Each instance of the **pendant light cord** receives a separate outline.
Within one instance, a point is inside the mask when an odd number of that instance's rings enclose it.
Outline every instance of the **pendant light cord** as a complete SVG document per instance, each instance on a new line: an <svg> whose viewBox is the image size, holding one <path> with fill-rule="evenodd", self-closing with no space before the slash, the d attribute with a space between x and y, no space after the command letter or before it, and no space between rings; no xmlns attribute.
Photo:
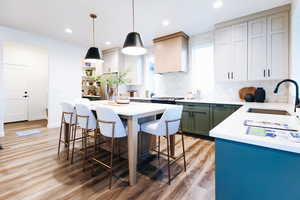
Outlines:
<svg viewBox="0 0 300 200"><path fill-rule="evenodd" d="M133 33L135 29L135 13L134 4L134 0L132 0L132 12L133 20L132 18L133 22L132 24L133 28Z"/></svg>
<svg viewBox="0 0 300 200"><path fill-rule="evenodd" d="M95 18L93 18L93 45L95 48L95 31L94 24Z"/></svg>

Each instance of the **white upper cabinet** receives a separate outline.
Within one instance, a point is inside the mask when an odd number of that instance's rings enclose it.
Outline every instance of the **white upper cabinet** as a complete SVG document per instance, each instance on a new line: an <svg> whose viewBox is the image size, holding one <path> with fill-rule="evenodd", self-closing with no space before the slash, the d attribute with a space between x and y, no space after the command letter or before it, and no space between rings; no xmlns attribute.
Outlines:
<svg viewBox="0 0 300 200"><path fill-rule="evenodd" d="M216 25L215 38L215 66L216 80L219 81L273 80L275 80L288 78L289 72L289 14L290 6L283 6L227 22Z"/></svg>
<svg viewBox="0 0 300 200"><path fill-rule="evenodd" d="M217 81L241 81L247 79L247 23L239 24L223 28L217 29L215 32L215 64L216 68L215 73Z"/></svg>
<svg viewBox="0 0 300 200"><path fill-rule="evenodd" d="M103 72L106 73L119 72L120 66L121 68L122 60L122 56L119 48L113 48L115 49L104 50L103 53L103 57L104 61L103 66Z"/></svg>
<svg viewBox="0 0 300 200"><path fill-rule="evenodd" d="M130 82L126 85L141 85L142 83L142 75L143 57L141 56L125 56L124 61L124 72L128 73L127 74L127 80L128 78Z"/></svg>
<svg viewBox="0 0 300 200"><path fill-rule="evenodd" d="M233 32L232 45L233 61L231 73L231 80L238 81L248 80L247 79L247 58L248 60L247 52L248 54L247 47L247 23L243 23L241 24L233 25Z"/></svg>
<svg viewBox="0 0 300 200"><path fill-rule="evenodd" d="M268 48L267 57L267 77L271 79L283 79L288 78L289 52L288 46L289 40L289 16L287 12L283 12L285 13L281 13L267 17L268 24L267 29L267 50Z"/></svg>
<svg viewBox="0 0 300 200"><path fill-rule="evenodd" d="M248 24L249 29L248 40L249 49L248 50L248 79L251 80L261 80L266 78L267 71L267 19L268 18L264 17L259 19L251 21Z"/></svg>
<svg viewBox="0 0 300 200"><path fill-rule="evenodd" d="M276 14L269 16L260 18L256 20L251 21L248 23L249 29L249 55L248 76L249 80L260 80L281 79L288 78L288 49L289 27L288 29L289 17L288 12L284 12L282 13Z"/></svg>
<svg viewBox="0 0 300 200"><path fill-rule="evenodd" d="M215 72L217 82L218 81L222 81L229 80L231 75L230 73L232 66L233 61L232 46L232 26L220 29L219 29L215 31L215 55L214 57L216 69Z"/></svg>

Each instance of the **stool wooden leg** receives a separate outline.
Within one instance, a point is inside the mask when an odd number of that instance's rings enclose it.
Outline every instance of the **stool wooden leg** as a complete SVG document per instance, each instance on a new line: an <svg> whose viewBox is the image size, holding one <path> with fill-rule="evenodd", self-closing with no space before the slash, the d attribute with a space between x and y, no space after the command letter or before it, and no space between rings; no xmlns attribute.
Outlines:
<svg viewBox="0 0 300 200"><path fill-rule="evenodd" d="M111 189L112 182L113 172L113 163L114 149L114 137L113 136L111 140L111 144L112 150L111 151L110 166L110 174L109 185L109 189Z"/></svg>
<svg viewBox="0 0 300 200"><path fill-rule="evenodd" d="M87 157L87 134L88 130L86 128L84 131L84 155L83 170L85 171L87 159L88 155Z"/></svg>
<svg viewBox="0 0 300 200"><path fill-rule="evenodd" d="M62 116L60 130L59 142L58 147L58 155L57 155L59 159L60 148L61 144L61 139L63 126L64 121L63 123L64 115L63 113Z"/></svg>
<svg viewBox="0 0 300 200"><path fill-rule="evenodd" d="M70 147L71 139L72 135L71 137L73 131L73 127L70 123L69 126L69 131L68 136L67 151L67 160L69 160Z"/></svg>
<svg viewBox="0 0 300 200"><path fill-rule="evenodd" d="M184 139L183 133L181 130L182 142L182 147L183 153L184 165L184 169L186 173L186 161L185 152Z"/></svg>
<svg viewBox="0 0 300 200"><path fill-rule="evenodd" d="M76 139L77 125L75 124L74 126L76 127L74 127L73 140L72 152L71 159L71 164L73 164L74 158L74 152Z"/></svg>
<svg viewBox="0 0 300 200"><path fill-rule="evenodd" d="M158 136L158 153L157 158L159 161L160 157L160 136Z"/></svg>
<svg viewBox="0 0 300 200"><path fill-rule="evenodd" d="M170 150L169 139L169 135L167 132L167 151L168 165L168 184L170 185L171 184L170 171Z"/></svg>

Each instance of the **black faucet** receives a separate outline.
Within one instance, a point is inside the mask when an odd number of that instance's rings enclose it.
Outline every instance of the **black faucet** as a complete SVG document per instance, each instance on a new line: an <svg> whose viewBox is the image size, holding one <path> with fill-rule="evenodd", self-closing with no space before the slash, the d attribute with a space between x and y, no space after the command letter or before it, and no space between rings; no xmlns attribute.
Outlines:
<svg viewBox="0 0 300 200"><path fill-rule="evenodd" d="M296 112L296 108L299 107L300 102L299 98L298 94L299 96L299 87L296 81L295 81L291 79L286 79L278 83L274 91L274 93L278 93L279 87L282 83L286 82L290 82L294 84L295 86L296 91L295 104L294 112Z"/></svg>

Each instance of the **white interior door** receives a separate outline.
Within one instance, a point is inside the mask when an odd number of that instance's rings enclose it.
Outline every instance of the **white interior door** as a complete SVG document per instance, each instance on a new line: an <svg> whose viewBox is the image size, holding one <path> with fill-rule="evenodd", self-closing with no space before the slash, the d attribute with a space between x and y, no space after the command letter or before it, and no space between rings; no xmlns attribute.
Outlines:
<svg viewBox="0 0 300 200"><path fill-rule="evenodd" d="M5 103L5 110L4 121L5 123L10 122L23 121L28 120L28 100L29 96L28 91L28 82L27 78L28 76L27 71L28 69L24 67L13 66L11 65L5 65L4 68L3 78L4 78Z"/></svg>

